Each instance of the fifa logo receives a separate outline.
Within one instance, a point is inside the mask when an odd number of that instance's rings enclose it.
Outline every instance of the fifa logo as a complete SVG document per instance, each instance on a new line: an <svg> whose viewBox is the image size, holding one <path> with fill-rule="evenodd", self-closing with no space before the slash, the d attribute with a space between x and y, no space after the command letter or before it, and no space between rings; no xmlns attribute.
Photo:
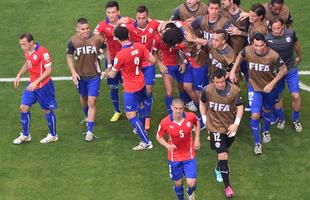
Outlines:
<svg viewBox="0 0 310 200"><path fill-rule="evenodd" d="M95 46L84 46L82 47L78 47L76 50L76 55L79 56L82 54L97 54L97 51Z"/></svg>
<svg viewBox="0 0 310 200"><path fill-rule="evenodd" d="M226 112L230 111L230 106L226 104L217 103L215 102L209 101L209 108L213 109L215 111Z"/></svg>

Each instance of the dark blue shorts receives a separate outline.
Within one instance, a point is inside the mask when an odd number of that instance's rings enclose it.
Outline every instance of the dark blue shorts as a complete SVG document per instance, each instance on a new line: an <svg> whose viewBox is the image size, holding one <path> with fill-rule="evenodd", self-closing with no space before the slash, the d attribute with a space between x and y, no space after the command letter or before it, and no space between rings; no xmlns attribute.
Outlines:
<svg viewBox="0 0 310 200"><path fill-rule="evenodd" d="M26 87L22 95L21 103L22 105L26 105L30 107L35 103L38 101L40 105L41 109L52 110L56 109L57 107L57 103L55 97L55 90L54 85L52 80L51 79L48 83L41 88L33 91L27 91ZM29 84L28 82L27 87Z"/></svg>
<svg viewBox="0 0 310 200"><path fill-rule="evenodd" d="M83 97L88 96L92 96L97 97L99 95L100 85L100 76L96 76L94 77L89 79L85 79L81 78L78 83L78 91L80 95L81 96Z"/></svg>
<svg viewBox="0 0 310 200"><path fill-rule="evenodd" d="M124 92L124 108L125 112L130 112L137 111L139 110L141 105L144 101L146 98L146 91L145 87L139 91L135 92Z"/></svg>
<svg viewBox="0 0 310 200"><path fill-rule="evenodd" d="M169 169L169 173L171 180L177 181L178 180L182 179L184 175L187 178L191 178L195 179L197 176L197 165L195 157L194 159L178 162L172 161L168 161Z"/></svg>

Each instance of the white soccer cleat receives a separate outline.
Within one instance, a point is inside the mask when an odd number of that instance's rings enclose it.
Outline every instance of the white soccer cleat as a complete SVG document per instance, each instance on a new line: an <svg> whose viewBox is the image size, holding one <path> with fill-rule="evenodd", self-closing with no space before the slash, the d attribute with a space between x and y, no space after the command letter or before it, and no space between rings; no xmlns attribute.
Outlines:
<svg viewBox="0 0 310 200"><path fill-rule="evenodd" d="M20 133L20 134L17 138L13 140L13 144L17 144L17 145L27 142L31 141L31 136L30 135L28 136L24 136L23 133Z"/></svg>
<svg viewBox="0 0 310 200"><path fill-rule="evenodd" d="M297 122L293 122L294 127L295 131L299 133L302 132L302 128L303 130L302 125L299 121L295 121Z"/></svg>
<svg viewBox="0 0 310 200"><path fill-rule="evenodd" d="M153 147L152 143L150 140L149 144L144 143L146 142L141 141L137 146L133 147L133 150L136 151L140 151L150 149L154 148Z"/></svg>
<svg viewBox="0 0 310 200"><path fill-rule="evenodd" d="M51 142L55 142L58 141L58 137L57 135L53 136L51 133L47 133L49 134L39 142L42 144L46 144Z"/></svg>
<svg viewBox="0 0 310 200"><path fill-rule="evenodd" d="M186 102L186 106L190 111L194 112L197 112L197 108L194 103L195 102L191 101L187 103Z"/></svg>
<svg viewBox="0 0 310 200"><path fill-rule="evenodd" d="M96 139L99 137L96 136L91 132L88 131L85 133L82 134L85 135L85 140L89 142L93 141L96 137Z"/></svg>
<svg viewBox="0 0 310 200"><path fill-rule="evenodd" d="M195 192L191 192L193 193L190 195L187 194L187 199L190 200L195 200Z"/></svg>
<svg viewBox="0 0 310 200"><path fill-rule="evenodd" d="M277 124L277 128L283 130L285 127L285 121L281 121L279 120Z"/></svg>
<svg viewBox="0 0 310 200"><path fill-rule="evenodd" d="M262 145L258 143L259 144L255 144L254 149L254 153L255 155L259 155L262 154Z"/></svg>
<svg viewBox="0 0 310 200"><path fill-rule="evenodd" d="M263 142L265 143L269 143L271 140L271 136L269 132L270 131L265 131L267 132L263 132Z"/></svg>

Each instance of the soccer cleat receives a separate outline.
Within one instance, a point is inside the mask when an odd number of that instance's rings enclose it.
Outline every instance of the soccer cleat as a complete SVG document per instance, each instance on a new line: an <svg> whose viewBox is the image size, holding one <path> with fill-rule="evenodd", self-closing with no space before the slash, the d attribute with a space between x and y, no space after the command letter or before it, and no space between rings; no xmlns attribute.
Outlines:
<svg viewBox="0 0 310 200"><path fill-rule="evenodd" d="M115 122L119 120L122 114L122 112L115 112L111 119L110 120L111 122Z"/></svg>
<svg viewBox="0 0 310 200"><path fill-rule="evenodd" d="M277 124L277 128L283 130L285 127L285 121L281 121L279 120Z"/></svg>
<svg viewBox="0 0 310 200"><path fill-rule="evenodd" d="M52 134L48 133L48 135L39 142L42 144L46 144L51 142L55 142L58 141L58 136L57 135L53 136Z"/></svg>
<svg viewBox="0 0 310 200"><path fill-rule="evenodd" d="M145 130L150 130L151 122L150 123L150 118L145 118Z"/></svg>
<svg viewBox="0 0 310 200"><path fill-rule="evenodd" d="M258 144L255 144L254 149L254 153L255 155L259 155L262 154L262 146L259 142Z"/></svg>
<svg viewBox="0 0 310 200"><path fill-rule="evenodd" d="M93 141L95 137L96 138L99 138L96 136L91 132L87 131L88 132L82 134L85 134L85 140L89 142Z"/></svg>
<svg viewBox="0 0 310 200"><path fill-rule="evenodd" d="M191 101L187 103L186 102L186 106L188 109L189 110L193 112L197 112L197 108L194 103L195 102Z"/></svg>
<svg viewBox="0 0 310 200"><path fill-rule="evenodd" d="M20 133L20 134L17 138L13 140L13 144L20 144L31 141L31 136L30 135L28 136L24 136L23 133Z"/></svg>
<svg viewBox="0 0 310 200"><path fill-rule="evenodd" d="M144 143L146 142L141 141L137 146L133 147L133 150L136 151L140 151L149 149L153 148L152 142L150 141L149 140L149 144Z"/></svg>
<svg viewBox="0 0 310 200"><path fill-rule="evenodd" d="M301 121L295 121L297 122L293 122L294 127L295 131L299 133L302 132L302 128L303 130L302 125L300 122Z"/></svg>
<svg viewBox="0 0 310 200"><path fill-rule="evenodd" d="M221 182L223 182L223 179L220 171L216 168L215 168L214 172L215 170L216 181L220 183Z"/></svg>
<svg viewBox="0 0 310 200"><path fill-rule="evenodd" d="M225 194L227 198L232 198L234 195L234 193L231 187L229 186L225 188Z"/></svg>
<svg viewBox="0 0 310 200"><path fill-rule="evenodd" d="M190 200L195 200L195 192L191 192L193 193L190 195L187 194L187 199Z"/></svg>
<svg viewBox="0 0 310 200"><path fill-rule="evenodd" d="M264 132L263 133L263 142L265 143L269 143L271 140L271 136L269 132L270 131L266 131Z"/></svg>

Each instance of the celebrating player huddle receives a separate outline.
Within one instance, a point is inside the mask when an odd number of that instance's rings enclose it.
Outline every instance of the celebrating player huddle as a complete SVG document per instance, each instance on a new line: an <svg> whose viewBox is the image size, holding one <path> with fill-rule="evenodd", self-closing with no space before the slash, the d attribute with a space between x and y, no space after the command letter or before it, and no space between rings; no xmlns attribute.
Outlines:
<svg viewBox="0 0 310 200"><path fill-rule="evenodd" d="M197 0L187 0L176 8L170 20L166 21L152 19L146 6L141 5L136 8L136 19L121 16L119 4L115 1L108 1L106 5L106 19L100 22L93 32L86 18L79 18L76 23L76 33L67 42L67 64L71 73L73 83L79 93L81 106L85 116L86 127L85 140L90 142L97 138L94 134L95 118L97 111L96 102L100 89L101 80L106 79L110 92L110 98L115 110L110 122L117 123L122 115L119 94L119 84L122 84L124 97L123 108L126 116L141 142L132 149L136 151L152 149L153 145L147 133L151 128L151 116L154 99L153 92L157 65L161 74L165 91L165 102L168 115L161 120L155 139L167 149L170 178L174 181L174 190L178 199L184 199L183 176L185 176L188 187L186 193L188 199L195 199L197 168L195 153L200 147L200 132L204 129L208 131L211 148L216 151L218 163L215 168L216 181L224 183L224 190L226 197L233 198L234 192L230 183L228 160L228 150L234 141L244 112L243 101L238 93L245 89L248 94L247 102L251 112L250 127L254 140L254 154L258 155L263 153L262 143L269 143L271 139L270 125L275 124L278 129L284 129L286 123L281 95L287 83L292 99L292 123L296 132L303 131L300 119L301 101L297 66L302 58L301 47L295 32L292 28L293 19L283 0L272 0L264 5L257 3L252 5L249 12L240 7L240 0L209 0L207 4ZM48 125L49 133L40 142L44 144L59 141L56 129L56 117L53 111L57 106L53 82L50 76L52 69L52 59L48 51L38 43L35 43L32 34L26 33L20 36L19 42L25 54L26 61L18 73L13 86L18 87L22 74L29 71L30 81L23 93L20 108L20 119L22 131L12 143L19 144L31 141L30 130L30 108L37 100L45 114ZM178 83L179 97L174 97L174 80ZM260 122L261 117L264 123L261 143ZM238 88L245 79L247 88ZM102 54L104 54L104 71L101 67ZM189 111L183 111L190 104ZM195 137L191 137L194 131Z"/></svg>

